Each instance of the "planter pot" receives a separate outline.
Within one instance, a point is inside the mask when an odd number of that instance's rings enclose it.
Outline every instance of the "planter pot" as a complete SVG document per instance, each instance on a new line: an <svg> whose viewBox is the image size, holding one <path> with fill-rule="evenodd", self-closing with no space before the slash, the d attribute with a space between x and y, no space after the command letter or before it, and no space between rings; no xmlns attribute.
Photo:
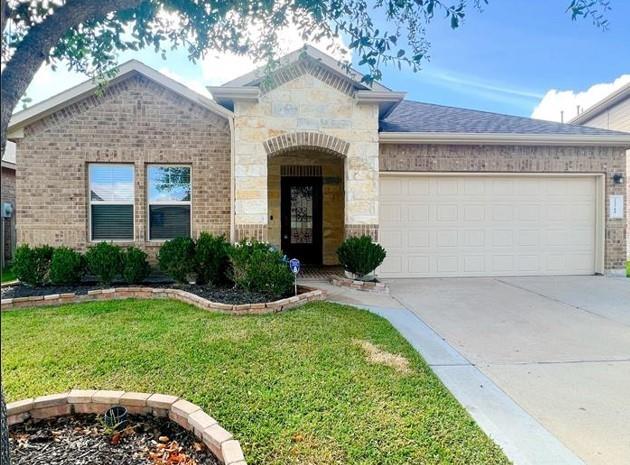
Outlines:
<svg viewBox="0 0 630 465"><path fill-rule="evenodd" d="M374 272L364 275L358 275L354 273L344 270L345 277L354 280L371 282L369 281L375 281L376 277L375 273Z"/></svg>
<svg viewBox="0 0 630 465"><path fill-rule="evenodd" d="M106 425L117 430L122 430L126 426L128 417L128 412L126 408L122 406L114 406L107 410L104 415L104 420Z"/></svg>

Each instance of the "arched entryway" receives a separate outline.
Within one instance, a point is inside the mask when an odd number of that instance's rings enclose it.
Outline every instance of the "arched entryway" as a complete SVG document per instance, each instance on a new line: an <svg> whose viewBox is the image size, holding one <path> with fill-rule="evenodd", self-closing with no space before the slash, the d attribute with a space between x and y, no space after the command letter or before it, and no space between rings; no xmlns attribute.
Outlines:
<svg viewBox="0 0 630 465"><path fill-rule="evenodd" d="M349 144L335 137L319 133L304 133L283 134L264 143L268 156L268 210L269 214L267 235L269 242L283 250L288 256L298 258L305 263L320 265L337 265L336 251L344 238L344 163Z"/></svg>

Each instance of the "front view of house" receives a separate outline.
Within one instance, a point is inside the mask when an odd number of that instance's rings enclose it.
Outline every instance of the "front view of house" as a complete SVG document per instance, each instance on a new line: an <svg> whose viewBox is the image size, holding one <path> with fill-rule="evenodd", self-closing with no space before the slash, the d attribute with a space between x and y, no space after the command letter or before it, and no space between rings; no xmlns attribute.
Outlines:
<svg viewBox="0 0 630 465"><path fill-rule="evenodd" d="M368 87L361 83L361 76L310 46L283 57L280 67L268 77L258 70L218 87L209 88L214 100L209 100L137 61L127 62L102 94L89 81L14 115L8 137L17 143L17 226L19 243L65 245L83 249L96 241L114 241L155 251L164 240L179 236L196 236L203 231L224 234L234 240L253 238L267 241L310 264L336 265L336 249L347 235L369 234L384 246L388 254L379 274L384 277L592 274L623 267L626 259L626 149L630 148L630 134L415 102L379 84Z"/></svg>

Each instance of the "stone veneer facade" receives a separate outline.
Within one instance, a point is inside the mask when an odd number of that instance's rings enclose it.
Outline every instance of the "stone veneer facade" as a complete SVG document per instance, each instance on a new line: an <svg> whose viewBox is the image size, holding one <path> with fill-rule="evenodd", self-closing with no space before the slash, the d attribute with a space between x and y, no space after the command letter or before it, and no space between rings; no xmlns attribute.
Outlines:
<svg viewBox="0 0 630 465"><path fill-rule="evenodd" d="M491 145L485 146L402 144L381 144L380 149L380 171L421 172L493 172L516 173L601 173L606 175L605 188L606 205L605 210L605 254L604 263L606 270L625 267L626 253L626 219L608 219L608 195L625 195L625 184L613 184L612 174L619 173L626 175L625 149L621 148L599 147L514 146L505 146Z"/></svg>
<svg viewBox="0 0 630 465"><path fill-rule="evenodd" d="M135 240L129 243L154 253L160 243L147 240L147 219L145 178L147 165L153 163L189 164L192 168L192 233L195 237L203 230L230 236L230 130L228 121L205 108L141 76L136 75L108 87L102 96L92 96L71 105L27 127L23 138L17 140L17 157L20 161L17 169L18 243L62 245L83 249L90 243L88 227L88 190L87 167L88 163L130 163L135 165Z"/></svg>
<svg viewBox="0 0 630 465"><path fill-rule="evenodd" d="M343 184L345 200L344 221L346 230L378 224L378 104L360 104L352 97L352 87L345 81L313 65L300 65L288 71L290 79L285 79L287 71L281 71L273 77L272 84L263 85L263 92L258 102L236 101L234 110L235 116L235 219L237 240L251 234L276 242L277 230L271 209L268 175L272 174L269 159L278 152L302 159L308 164L307 153L316 150L344 160ZM331 253L325 251L324 256L330 259ZM339 235L345 229L341 225Z"/></svg>

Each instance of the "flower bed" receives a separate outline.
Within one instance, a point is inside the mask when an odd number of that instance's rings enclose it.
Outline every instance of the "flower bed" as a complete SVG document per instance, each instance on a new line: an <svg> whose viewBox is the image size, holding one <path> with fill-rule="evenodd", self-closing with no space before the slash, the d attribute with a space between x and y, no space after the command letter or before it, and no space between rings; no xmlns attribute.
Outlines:
<svg viewBox="0 0 630 465"><path fill-rule="evenodd" d="M169 298L191 304L204 310L237 313L241 314L254 313L269 313L282 311L297 307L314 300L323 300L326 296L325 291L303 286L298 286L298 295L274 301L243 304L229 304L210 301L205 298L182 289L157 287L122 287L88 290L84 295L72 292L2 299L1 306L3 311L17 308L56 305L98 300L108 300L132 298L146 299Z"/></svg>
<svg viewBox="0 0 630 465"><path fill-rule="evenodd" d="M73 390L65 393L56 394L18 401L7 404L7 417L9 426L15 425L34 420L43 420L63 416L78 414L102 414L113 405L120 405L126 407L130 414L168 418L183 428L192 432L224 465L245 465L245 459L239 442L233 439L232 435L218 424L216 420L207 414L198 406L178 397L169 395L119 391Z"/></svg>

